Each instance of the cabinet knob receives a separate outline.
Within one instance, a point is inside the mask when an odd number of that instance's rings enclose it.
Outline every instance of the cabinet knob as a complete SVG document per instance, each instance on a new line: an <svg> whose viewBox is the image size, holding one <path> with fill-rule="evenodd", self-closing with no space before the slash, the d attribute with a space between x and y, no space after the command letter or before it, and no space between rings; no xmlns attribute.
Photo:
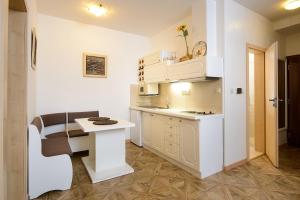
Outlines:
<svg viewBox="0 0 300 200"><path fill-rule="evenodd" d="M171 129L172 129L172 126L168 127Z"/></svg>
<svg viewBox="0 0 300 200"><path fill-rule="evenodd" d="M179 122L182 122L182 120L179 120Z"/></svg>
<svg viewBox="0 0 300 200"><path fill-rule="evenodd" d="M169 118L169 120L172 120L172 118Z"/></svg>

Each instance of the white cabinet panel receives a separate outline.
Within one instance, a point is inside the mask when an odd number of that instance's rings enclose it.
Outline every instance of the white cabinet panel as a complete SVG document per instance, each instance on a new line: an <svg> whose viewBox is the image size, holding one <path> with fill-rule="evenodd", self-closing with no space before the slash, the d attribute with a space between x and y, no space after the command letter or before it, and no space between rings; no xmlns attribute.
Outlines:
<svg viewBox="0 0 300 200"><path fill-rule="evenodd" d="M144 81L147 83L153 83L162 82L166 81L166 66L164 64L160 63L152 65L146 66L145 65L144 72Z"/></svg>
<svg viewBox="0 0 300 200"><path fill-rule="evenodd" d="M152 114L152 131L151 129L152 137L152 148L156 149L157 150L163 152L164 150L164 138L165 122L165 117L164 117L160 115L156 115Z"/></svg>
<svg viewBox="0 0 300 200"><path fill-rule="evenodd" d="M186 165L194 169L199 169L199 134L198 127L197 123L196 123L192 121L184 120L181 122L180 129L180 151L181 161Z"/></svg>
<svg viewBox="0 0 300 200"><path fill-rule="evenodd" d="M198 58L178 63L169 65L162 63L146 66L144 70L144 78L146 83L170 82L176 80L195 79L199 79L207 77L212 77L219 78L223 76L223 59L219 57L213 56L207 56Z"/></svg>
<svg viewBox="0 0 300 200"><path fill-rule="evenodd" d="M167 122L165 125L165 139L164 137L165 144L164 142L165 147L165 151L164 153L171 158L172 158L175 160L180 161L179 146L179 133L180 127L177 119L175 118L169 117L167 118Z"/></svg>
<svg viewBox="0 0 300 200"><path fill-rule="evenodd" d="M143 139L143 143L150 146L152 143L151 133L152 121L152 117L150 113L147 113L143 112L142 117L143 129L142 127Z"/></svg>
<svg viewBox="0 0 300 200"><path fill-rule="evenodd" d="M181 63L178 63L173 65L169 65L167 68L167 79L172 80L192 79L196 78L203 77L205 76L205 73L204 64L198 60L192 60L190 61L186 61L185 64Z"/></svg>

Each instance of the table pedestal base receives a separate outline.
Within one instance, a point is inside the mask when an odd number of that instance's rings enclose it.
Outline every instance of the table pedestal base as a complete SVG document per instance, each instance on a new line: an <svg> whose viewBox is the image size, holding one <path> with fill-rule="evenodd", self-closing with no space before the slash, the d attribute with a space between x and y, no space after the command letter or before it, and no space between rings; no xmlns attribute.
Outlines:
<svg viewBox="0 0 300 200"><path fill-rule="evenodd" d="M134 171L134 169L126 163L125 164L124 166L103 170L97 171L97 172L93 170L93 166L91 162L90 164L90 160L89 157L83 157L82 160L85 166L92 181L92 183L95 183L107 180L113 178L121 176L135 172Z"/></svg>

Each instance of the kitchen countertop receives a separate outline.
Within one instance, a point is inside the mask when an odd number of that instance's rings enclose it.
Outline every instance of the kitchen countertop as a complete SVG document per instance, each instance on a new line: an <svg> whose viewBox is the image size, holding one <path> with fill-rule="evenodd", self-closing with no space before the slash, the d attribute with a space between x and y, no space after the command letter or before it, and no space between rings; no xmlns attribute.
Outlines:
<svg viewBox="0 0 300 200"><path fill-rule="evenodd" d="M172 116L182 118L193 120L197 120L213 118L224 118L224 114L218 114L204 115L188 113L181 112L184 110L174 109L170 109L154 108L150 108L135 106L130 106L130 109L135 110L137 110L147 112L164 115L168 116Z"/></svg>

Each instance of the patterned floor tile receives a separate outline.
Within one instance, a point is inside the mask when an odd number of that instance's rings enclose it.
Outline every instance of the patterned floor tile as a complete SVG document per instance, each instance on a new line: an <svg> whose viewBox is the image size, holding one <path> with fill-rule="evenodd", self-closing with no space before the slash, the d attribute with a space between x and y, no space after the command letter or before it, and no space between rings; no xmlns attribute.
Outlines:
<svg viewBox="0 0 300 200"><path fill-rule="evenodd" d="M217 174L201 180L145 149L136 146L130 143L126 143L126 160L134 168L135 172L131 174L94 184L92 184L83 164L81 160L81 156L87 156L89 152L84 152L79 154L75 154L72 159L74 174L72 186L71 190L63 191L54 191L43 194L36 200L278 200L283 200L287 199L294 200L300 200L300 149L286 146L281 147L280 152L280 169L274 168L265 155L253 160L246 164L226 172L221 172Z"/></svg>

